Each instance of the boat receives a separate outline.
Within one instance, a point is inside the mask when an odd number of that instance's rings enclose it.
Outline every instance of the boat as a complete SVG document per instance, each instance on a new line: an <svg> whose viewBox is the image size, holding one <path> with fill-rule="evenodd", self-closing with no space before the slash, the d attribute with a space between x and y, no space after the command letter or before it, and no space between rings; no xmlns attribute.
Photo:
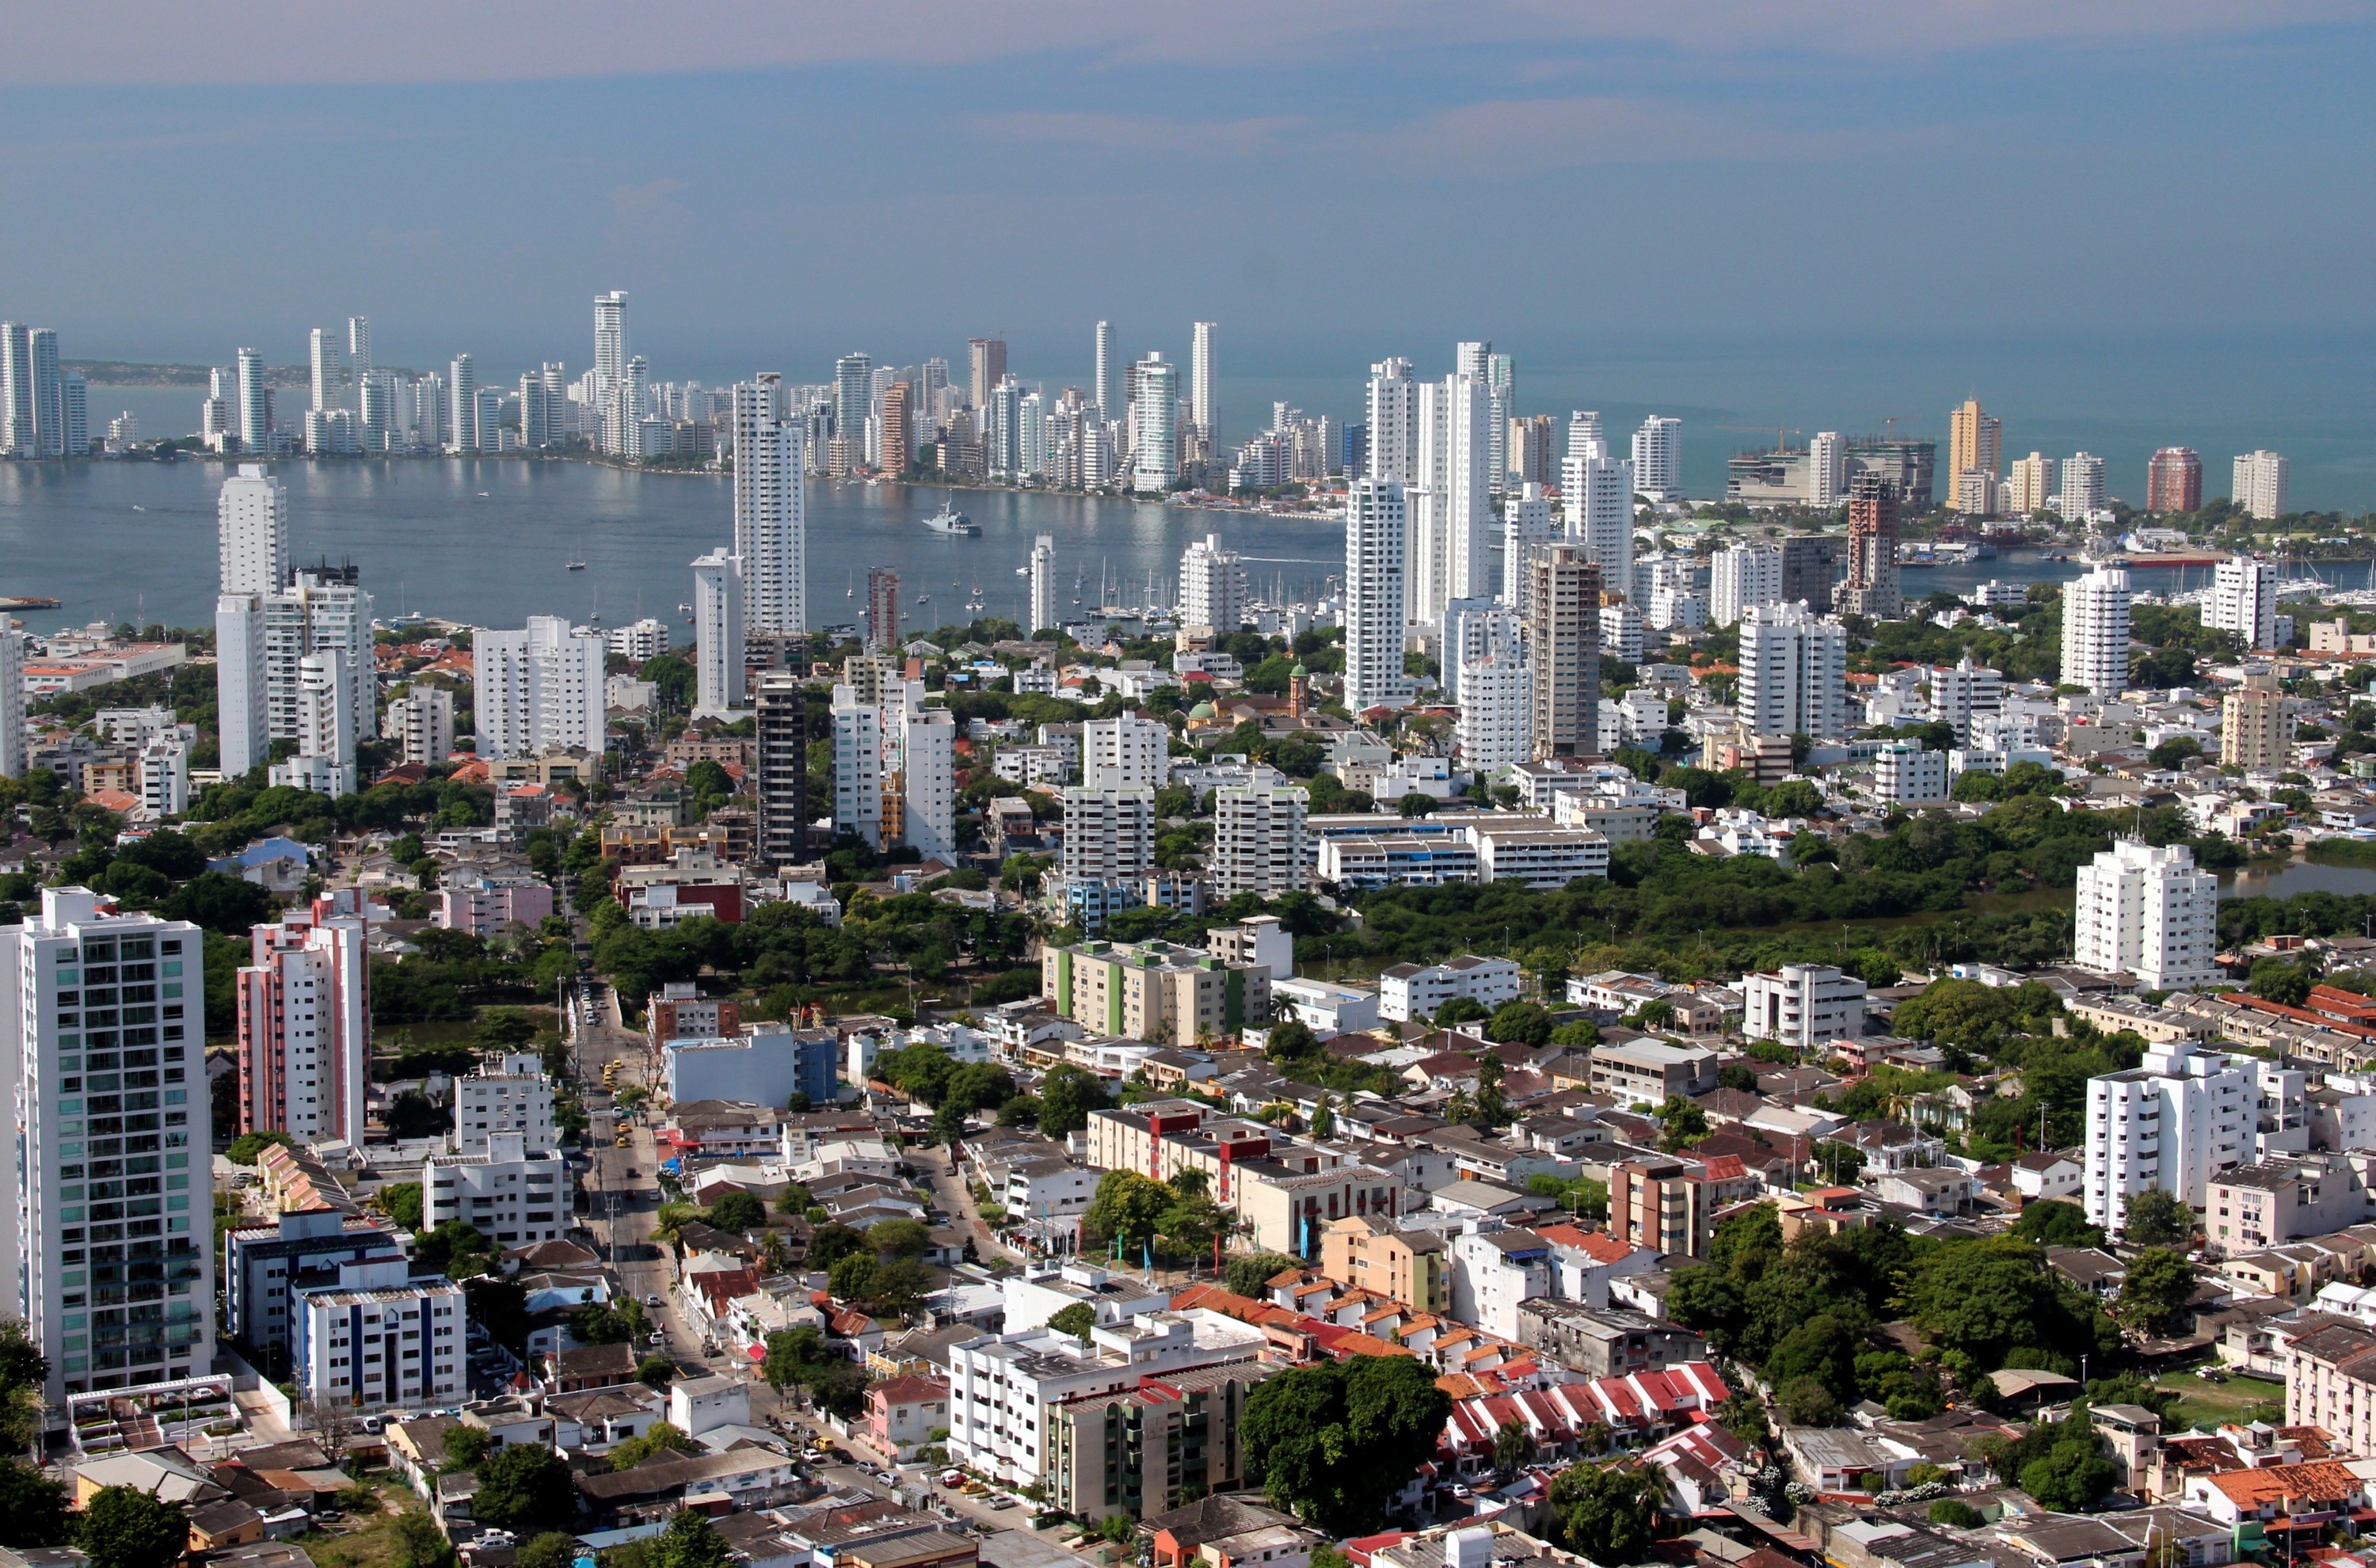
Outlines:
<svg viewBox="0 0 2376 1568"><path fill-rule="evenodd" d="M581 561L572 561L566 564L566 570L574 572L587 570L588 563Z"/></svg>
<svg viewBox="0 0 2376 1568"><path fill-rule="evenodd" d="M919 606L928 604L931 600L931 594L920 595L913 602Z"/></svg>
<svg viewBox="0 0 2376 1568"><path fill-rule="evenodd" d="M1015 570L1015 574L1018 576L1028 576L1031 569L1028 564L1017 566Z"/></svg>
<svg viewBox="0 0 2376 1568"><path fill-rule="evenodd" d="M33 610L54 610L62 607L62 600L54 598L37 596L0 597L0 612L9 612Z"/></svg>
<svg viewBox="0 0 2376 1568"><path fill-rule="evenodd" d="M982 529L963 513L956 510L952 503L945 503L939 511L924 519L924 526L937 532L958 537L980 537Z"/></svg>

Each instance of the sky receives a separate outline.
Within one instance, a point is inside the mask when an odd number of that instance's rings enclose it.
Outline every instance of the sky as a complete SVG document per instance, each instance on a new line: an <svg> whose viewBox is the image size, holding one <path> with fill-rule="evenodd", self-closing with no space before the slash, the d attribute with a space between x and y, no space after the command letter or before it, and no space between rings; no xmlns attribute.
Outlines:
<svg viewBox="0 0 2376 1568"><path fill-rule="evenodd" d="M498 377L546 357L584 364L596 291L628 290L632 342L659 377L721 379L762 365L824 380L832 353L863 346L882 363L962 353L966 336L1003 331L1019 372L1078 379L1095 318L1113 319L1124 349L1184 355L1190 320L1217 319L1231 374L1348 379L1389 352L1446 362L1455 338L1489 338L1532 363L1569 363L1618 344L1644 362L1678 345L1677 396L1721 385L1728 345L1860 346L2024 362L2032 377L2180 339L2204 347L2182 376L2283 381L2288 352L2320 359L2376 331L2369 273L2376 4L2315 0L1714 0L1660 6L1587 0L1206 0L1195 6L722 0L688 9L586 0L401 6L93 0L71 7L9 6L0 197L15 221L0 257L0 314L59 328L66 356L224 362L241 343L296 363L309 327L369 315L380 362L427 367L466 349Z"/></svg>

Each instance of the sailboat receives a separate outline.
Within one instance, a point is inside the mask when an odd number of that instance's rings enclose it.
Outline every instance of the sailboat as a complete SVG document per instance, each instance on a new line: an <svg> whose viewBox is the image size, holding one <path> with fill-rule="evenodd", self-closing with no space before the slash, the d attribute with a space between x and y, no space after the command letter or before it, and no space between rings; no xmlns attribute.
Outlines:
<svg viewBox="0 0 2376 1568"><path fill-rule="evenodd" d="M854 569L852 569L847 577L846 598L854 600Z"/></svg>

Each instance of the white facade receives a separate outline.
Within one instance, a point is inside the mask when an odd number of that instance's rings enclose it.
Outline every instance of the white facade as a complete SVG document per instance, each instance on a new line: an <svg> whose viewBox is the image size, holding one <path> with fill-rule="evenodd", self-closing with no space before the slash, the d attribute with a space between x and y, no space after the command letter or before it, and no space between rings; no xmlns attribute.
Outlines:
<svg viewBox="0 0 2376 1568"><path fill-rule="evenodd" d="M1847 633L1838 622L1811 613L1803 602L1756 606L1747 609L1740 623L1739 718L1753 733L1802 734L1820 739L1845 734L1848 720L1846 689Z"/></svg>
<svg viewBox="0 0 2376 1568"><path fill-rule="evenodd" d="M1461 617L1457 647L1446 641L1446 662L1457 661L1458 741L1462 766L1479 771L1528 761L1532 754L1532 674L1516 611L1498 609Z"/></svg>
<svg viewBox="0 0 2376 1568"><path fill-rule="evenodd" d="M289 523L287 493L279 480L259 463L243 463L234 476L225 480L219 493L218 515L220 569L220 594L276 593L287 584L289 564Z"/></svg>
<svg viewBox="0 0 2376 1568"><path fill-rule="evenodd" d="M1456 997L1466 997L1482 1005L1489 1014L1507 1003L1520 998L1522 971L1515 962L1503 958L1466 956L1441 964L1427 966L1405 964L1389 967L1379 977L1378 1015L1388 1021L1402 1022L1432 1017L1443 1004Z"/></svg>
<svg viewBox="0 0 2376 1568"><path fill-rule="evenodd" d="M309 655L336 654L340 660L346 710L357 739L375 739L378 716L372 597L355 584L324 581L313 572L298 569L285 590L261 596L265 696L270 738L305 741L305 682L300 665ZM308 754L334 755L326 750Z"/></svg>
<svg viewBox="0 0 2376 1568"><path fill-rule="evenodd" d="M741 558L723 551L712 551L694 560L697 685L695 717L731 715L748 707L744 667L745 594Z"/></svg>
<svg viewBox="0 0 2376 1568"><path fill-rule="evenodd" d="M2184 1039L2149 1045L2141 1067L2088 1080L2083 1204L2090 1221L2116 1233L2124 1227L2127 1206L2132 1195L2156 1186L2192 1205L2203 1203L2212 1174L2253 1159L2260 1098L2251 1062L2238 1063Z"/></svg>
<svg viewBox="0 0 2376 1568"><path fill-rule="evenodd" d="M1526 1299L1550 1296L1555 1287L1553 1266L1548 1244L1527 1231L1515 1230L1467 1231L1451 1238L1451 1317L1455 1321L1514 1341L1519 1334L1518 1305Z"/></svg>
<svg viewBox="0 0 2376 1568"><path fill-rule="evenodd" d="M1059 867L1062 881L1113 881L1140 874L1153 866L1155 811L1154 790L1146 787L1071 788L1062 790L1063 833Z"/></svg>
<svg viewBox="0 0 2376 1568"><path fill-rule="evenodd" d="M1134 426L1134 463L1131 488L1141 493L1167 493L1177 475L1177 432L1179 392L1179 367L1162 361L1160 353L1153 353L1137 367L1137 395L1131 405Z"/></svg>
<svg viewBox="0 0 2376 1568"><path fill-rule="evenodd" d="M552 1079L543 1072L541 1056L531 1052L509 1052L493 1064L454 1080L455 1146L459 1153L487 1155L491 1137L509 1134L522 1137L527 1151L541 1152L558 1147L553 1111L554 1090Z"/></svg>
<svg viewBox="0 0 2376 1568"><path fill-rule="evenodd" d="M1918 741L1891 742L1880 748L1875 757L1875 798L1895 806L1943 802L1949 798L1948 753L1926 750Z"/></svg>
<svg viewBox="0 0 2376 1568"><path fill-rule="evenodd" d="M1407 500L1403 482L1390 479L1361 479L1349 483L1347 501L1344 625L1346 702L1356 714L1373 707L1403 707L1411 701L1412 684L1405 671L1407 601Z"/></svg>
<svg viewBox="0 0 2376 1568"><path fill-rule="evenodd" d="M2203 605L2202 617L2204 626L2237 633L2247 651L2275 647L2280 572L2276 564L2255 557L2239 556L2216 564L2212 597Z"/></svg>
<svg viewBox="0 0 2376 1568"><path fill-rule="evenodd" d="M198 927L144 915L101 916L89 890L51 887L22 924L0 930L0 1065L14 1111L16 1146L5 1176L9 1200L0 1206L0 1254L15 1261L14 1311L49 1360L42 1399L55 1406L68 1394L205 1374L212 1369L215 1334L211 1169L203 1050L203 940Z"/></svg>
<svg viewBox="0 0 2376 1568"><path fill-rule="evenodd" d="M1029 562L1030 624L1025 629L1028 636L1057 627L1060 623L1055 576L1054 541L1051 535L1036 536Z"/></svg>
<svg viewBox="0 0 2376 1568"><path fill-rule="evenodd" d="M2103 458L2083 451L2061 461L2057 505L2064 518L2085 520L2091 513L2104 509L2107 504Z"/></svg>
<svg viewBox="0 0 2376 1568"><path fill-rule="evenodd" d="M2060 681L2061 684L2083 686L2098 698L2112 698L2127 688L2130 677L2131 587L2127 572L2114 567L2101 567L2064 586L2062 638Z"/></svg>
<svg viewBox="0 0 2376 1568"><path fill-rule="evenodd" d="M1081 757L1083 784L1091 789L1164 788L1170 780L1170 730L1164 723L1124 712L1108 719L1093 719L1084 722Z"/></svg>
<svg viewBox="0 0 2376 1568"><path fill-rule="evenodd" d="M734 553L742 565L746 629L760 635L806 632L805 425L785 409L780 377L769 374L733 387L731 411L734 468Z"/></svg>
<svg viewBox="0 0 2376 1568"><path fill-rule="evenodd" d="M2286 514L2288 508L2289 461L2280 454L2263 449L2239 456L2234 459L2232 474L2232 499L2257 520L2272 520Z"/></svg>
<svg viewBox="0 0 2376 1568"><path fill-rule="evenodd" d="M1776 544L1747 541L1716 553L1711 564L1709 624L1720 628L1736 624L1749 608L1779 602L1781 593L1783 552Z"/></svg>
<svg viewBox="0 0 2376 1568"><path fill-rule="evenodd" d="M1802 1050L1814 1050L1836 1039L1857 1039L1863 1031L1867 983L1829 966L1785 965L1777 971L1751 973L1743 979L1744 1014L1742 1032L1746 1038L1774 1039Z"/></svg>
<svg viewBox="0 0 2376 1568"><path fill-rule="evenodd" d="M1532 552L1560 538L1563 528L1540 483L1526 481L1517 493L1504 496L1503 525L1503 558L1498 595L1503 603L1514 606L1522 602L1525 587L1525 568Z"/></svg>
<svg viewBox="0 0 2376 1568"><path fill-rule="evenodd" d="M424 1225L432 1229L448 1219L465 1220L505 1249L560 1239L572 1223L572 1190L562 1154L556 1149L529 1150L521 1133L489 1133L487 1153L434 1154L424 1163L422 1178Z"/></svg>
<svg viewBox="0 0 2376 1568"><path fill-rule="evenodd" d="M1681 499L1679 450L1681 420L1654 415L1647 417L1633 436L1633 465L1636 492L1657 501Z"/></svg>
<svg viewBox="0 0 2376 1568"><path fill-rule="evenodd" d="M1183 552L1181 563L1179 614L1182 625L1209 626L1225 635L1235 631L1248 620L1246 575L1241 555L1223 547L1218 534L1208 534L1204 540L1191 544Z"/></svg>
<svg viewBox="0 0 2376 1568"><path fill-rule="evenodd" d="M1214 377L1214 336L1217 324L1209 320L1193 323L1189 396L1192 421L1201 436L1208 443L1213 438L1216 405ZM1191 622L1199 624L1214 624Z"/></svg>
<svg viewBox="0 0 2376 1568"><path fill-rule="evenodd" d="M144 742L136 759L138 790L147 819L153 823L186 811L189 802L188 746L178 734L160 735ZM6 776L7 748L5 740L0 740L0 776ZM0 695L0 724L6 723L7 702ZM0 682L6 679L6 652L0 648Z"/></svg>
<svg viewBox="0 0 2376 1568"><path fill-rule="evenodd" d="M401 1257L341 1263L338 1285L291 1290L290 1330L291 1371L300 1396L321 1408L377 1409L394 1406L455 1406L469 1396L466 1298L460 1283L434 1276L412 1277L408 1261Z"/></svg>
<svg viewBox="0 0 2376 1568"><path fill-rule="evenodd" d="M1367 478L1407 485L1416 481L1418 453L1418 384L1411 379L1411 361L1395 358L1373 364L1367 390L1369 438Z"/></svg>
<svg viewBox="0 0 2376 1568"><path fill-rule="evenodd" d="M371 1032L368 1003L366 934L362 919L340 916L317 923L301 914L250 930L251 962L236 971L242 1130L285 1132L302 1145L338 1140L359 1148L363 1141Z"/></svg>
<svg viewBox="0 0 2376 1568"><path fill-rule="evenodd" d="M454 749L454 694L441 686L415 683L387 704L385 734L398 750L400 761L426 766L444 762Z"/></svg>
<svg viewBox="0 0 2376 1568"><path fill-rule="evenodd" d="M269 705L267 700L263 594L222 594L218 600L216 616L218 722L220 766L226 777L235 778L266 763L269 755Z"/></svg>
<svg viewBox="0 0 2376 1568"><path fill-rule="evenodd" d="M1630 663L1638 664L1645 655L1645 623L1640 610L1628 601L1602 605L1598 614L1599 642L1603 652Z"/></svg>
<svg viewBox="0 0 2376 1568"><path fill-rule="evenodd" d="M2196 869L2192 849L2183 844L2157 848L2122 840L2077 871L2073 964L2097 973L2130 972L2154 991L2211 986L2219 979L2216 964L2217 885L2216 874Z"/></svg>
<svg viewBox="0 0 2376 1568"><path fill-rule="evenodd" d="M1306 888L1310 878L1311 855L1306 835L1307 792L1298 787L1218 788L1214 793L1215 841L1206 864L1217 897L1223 901L1248 891L1266 897Z"/></svg>
<svg viewBox="0 0 2376 1568"><path fill-rule="evenodd" d="M1818 432L1810 440L1808 471L1808 503L1812 506L1832 507L1843 505L1847 495L1845 445L1838 432Z"/></svg>
<svg viewBox="0 0 2376 1568"><path fill-rule="evenodd" d="M26 640L24 634L0 624L0 778L22 778L27 765L26 705L24 672Z"/></svg>
<svg viewBox="0 0 2376 1568"><path fill-rule="evenodd" d="M834 831L855 834L873 848L882 848L883 715L881 708L859 702L850 686L835 686L831 714L834 748Z"/></svg>
<svg viewBox="0 0 2376 1568"><path fill-rule="evenodd" d="M492 760L576 748L599 755L605 744L604 646L600 636L573 630L564 618L532 615L522 631L481 629L474 637L475 691L478 755Z"/></svg>
<svg viewBox="0 0 2376 1568"><path fill-rule="evenodd" d="M1930 691L1928 713L1931 721L1948 723L1954 731L1958 744L1970 745L1974 717L1998 715L2002 709L2002 679L2001 671L1975 664L1968 651L1954 667L1930 667L1926 673Z"/></svg>
<svg viewBox="0 0 2376 1568"><path fill-rule="evenodd" d="M953 862L955 854L956 788L954 778L954 745L956 728L953 715L945 708L908 710L898 714L903 802L903 841L929 857Z"/></svg>

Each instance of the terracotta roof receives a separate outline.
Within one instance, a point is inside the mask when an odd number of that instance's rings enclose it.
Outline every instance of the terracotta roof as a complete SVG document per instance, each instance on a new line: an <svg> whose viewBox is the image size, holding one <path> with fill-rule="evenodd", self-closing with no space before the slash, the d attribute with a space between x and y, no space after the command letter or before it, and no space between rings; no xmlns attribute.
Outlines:
<svg viewBox="0 0 2376 1568"><path fill-rule="evenodd" d="M2351 1496L2361 1483L2342 1463L2321 1461L2220 1472L2203 1478L2239 1508L2252 1510L2272 1505L2284 1505L2290 1500L2305 1503L2329 1501Z"/></svg>

